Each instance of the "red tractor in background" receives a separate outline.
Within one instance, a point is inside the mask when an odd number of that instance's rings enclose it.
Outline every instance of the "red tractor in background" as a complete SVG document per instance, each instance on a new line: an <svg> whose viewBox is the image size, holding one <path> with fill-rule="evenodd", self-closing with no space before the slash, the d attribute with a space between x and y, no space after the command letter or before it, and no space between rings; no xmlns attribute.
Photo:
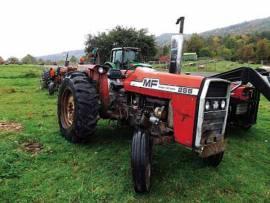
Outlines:
<svg viewBox="0 0 270 203"><path fill-rule="evenodd" d="M80 71L68 72L59 89L58 102L58 120L61 133L67 140L75 143L88 141L94 133L99 119L109 119L127 123L134 129L131 149L131 165L135 192L149 192L151 183L152 151L155 144L160 144L174 141L195 152L209 164L215 167L219 165L223 157L225 149L224 136L227 124L240 125L247 128L256 122L260 92L270 101L269 72L258 71L248 68L243 68L209 77L180 74L183 39L183 30L184 18L182 17L176 22L180 24L180 33L172 37L170 73L159 72L151 68L143 67L138 67L134 70L111 68L105 65L92 64L79 66Z"/></svg>
<svg viewBox="0 0 270 203"><path fill-rule="evenodd" d="M68 54L67 53L64 66L60 66L54 65L55 66L50 66L49 70L44 70L41 76L40 84L40 88L43 89L48 89L48 91L49 95L53 95L55 91L57 91L60 85L61 84L66 73L72 72L77 70L77 67L69 65L68 56Z"/></svg>

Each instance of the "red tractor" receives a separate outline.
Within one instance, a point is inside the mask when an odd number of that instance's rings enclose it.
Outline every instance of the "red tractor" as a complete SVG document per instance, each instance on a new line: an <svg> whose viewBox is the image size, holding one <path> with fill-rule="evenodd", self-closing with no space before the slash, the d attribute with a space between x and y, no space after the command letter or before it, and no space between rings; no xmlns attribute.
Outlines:
<svg viewBox="0 0 270 203"><path fill-rule="evenodd" d="M62 82L65 75L66 74L77 70L77 67L73 67L69 65L68 56L68 54L67 54L64 66L59 66L55 65L50 67L49 70L47 70L43 71L42 76L41 74L40 87L42 89L48 89L49 95L53 95L55 91L57 91L59 87Z"/></svg>
<svg viewBox="0 0 270 203"><path fill-rule="evenodd" d="M248 127L255 123L259 101L259 90L270 100L268 75L263 76L258 72L248 69L242 69L236 72L207 77L179 74L180 70L181 54L183 43L183 24L184 18L180 18L177 23L181 22L180 34L172 37L171 63L170 64L169 73L161 72L145 67L138 67L134 70L115 69L100 65L80 65L81 72L76 71L67 74L59 89L58 104L58 119L61 133L68 140L75 143L87 141L95 132L98 119L109 119L127 123L134 129L132 142L131 165L135 192L148 192L150 188L152 157L152 150L155 144L160 144L174 141L195 152L208 163L215 167L221 162L225 150L224 135L228 121L237 124L238 119L242 119L243 126ZM268 91L255 88L258 84L250 79L251 71L256 76ZM229 82L239 81L237 84ZM246 115L252 116L247 119Z"/></svg>

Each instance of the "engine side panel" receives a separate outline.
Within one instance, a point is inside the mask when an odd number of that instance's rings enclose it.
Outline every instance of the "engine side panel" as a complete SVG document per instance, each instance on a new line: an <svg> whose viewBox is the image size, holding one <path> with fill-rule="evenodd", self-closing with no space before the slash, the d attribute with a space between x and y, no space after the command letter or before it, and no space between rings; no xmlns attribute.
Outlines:
<svg viewBox="0 0 270 203"><path fill-rule="evenodd" d="M193 137L193 132L195 123L196 107L197 97L188 95L182 95L178 94L180 95L174 95L172 99L173 116L174 124L174 135L175 141L179 143L188 147L192 147Z"/></svg>

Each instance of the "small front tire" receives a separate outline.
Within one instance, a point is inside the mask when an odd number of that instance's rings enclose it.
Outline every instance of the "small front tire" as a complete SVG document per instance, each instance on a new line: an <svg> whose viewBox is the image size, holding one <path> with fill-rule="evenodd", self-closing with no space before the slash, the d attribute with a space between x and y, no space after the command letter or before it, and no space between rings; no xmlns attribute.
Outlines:
<svg viewBox="0 0 270 203"><path fill-rule="evenodd" d="M133 136L132 145L132 153L131 162L132 172L134 187L135 192L140 193L148 192L150 191L151 181L151 177L152 159L151 161L152 153L152 147L149 135L144 132L145 131L138 129L140 130L136 130Z"/></svg>
<svg viewBox="0 0 270 203"><path fill-rule="evenodd" d="M220 164L222 160L224 155L224 151L222 152L221 152L217 154L204 158L205 163L210 166L215 167L216 167Z"/></svg>

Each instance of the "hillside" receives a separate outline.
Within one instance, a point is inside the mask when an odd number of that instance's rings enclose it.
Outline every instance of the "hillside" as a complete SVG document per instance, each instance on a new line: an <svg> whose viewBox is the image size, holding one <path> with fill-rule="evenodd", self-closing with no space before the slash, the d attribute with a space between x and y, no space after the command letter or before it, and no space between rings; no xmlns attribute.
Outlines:
<svg viewBox="0 0 270 203"><path fill-rule="evenodd" d="M253 21L248 21L233 25L221 28L219 28L204 32L203 32L199 34L206 37L209 36L217 35L222 36L226 35L231 34L235 35L252 33L257 32L270 31L270 17L267 17L267 18L252 20Z"/></svg>
<svg viewBox="0 0 270 203"><path fill-rule="evenodd" d="M226 35L231 34L235 35L252 33L257 32L270 31L270 16L266 18L253 20L252 21L248 21L233 25L221 28L219 28L207 31L200 33L199 34L205 37L216 35L222 36ZM175 33L165 33L156 37L156 41L159 46L162 46L166 44L170 44L170 42L171 36ZM191 35L187 34L186 33L185 38L187 38Z"/></svg>
<svg viewBox="0 0 270 203"><path fill-rule="evenodd" d="M207 31L200 33L199 34L205 37L216 35L222 36L230 34L244 34L257 32L270 31L270 17L265 18L253 20L221 28L219 28ZM164 33L156 37L156 42L158 46L163 46L167 44L170 44L171 36L175 34L176 33ZM44 56L36 57L45 60L57 61L62 60L65 58L66 52L62 52L62 53L53 54ZM74 50L72 51L68 51L70 56L74 55L78 58L84 55L84 50ZM185 38L188 39L191 35L186 33Z"/></svg>
<svg viewBox="0 0 270 203"><path fill-rule="evenodd" d="M35 57L41 59L47 61L45 60L56 61L65 60L66 55L68 52L69 56L69 57L74 56L77 58L79 58L85 54L84 51L85 50L70 50L72 51L67 51L60 53L53 54L41 56Z"/></svg>

